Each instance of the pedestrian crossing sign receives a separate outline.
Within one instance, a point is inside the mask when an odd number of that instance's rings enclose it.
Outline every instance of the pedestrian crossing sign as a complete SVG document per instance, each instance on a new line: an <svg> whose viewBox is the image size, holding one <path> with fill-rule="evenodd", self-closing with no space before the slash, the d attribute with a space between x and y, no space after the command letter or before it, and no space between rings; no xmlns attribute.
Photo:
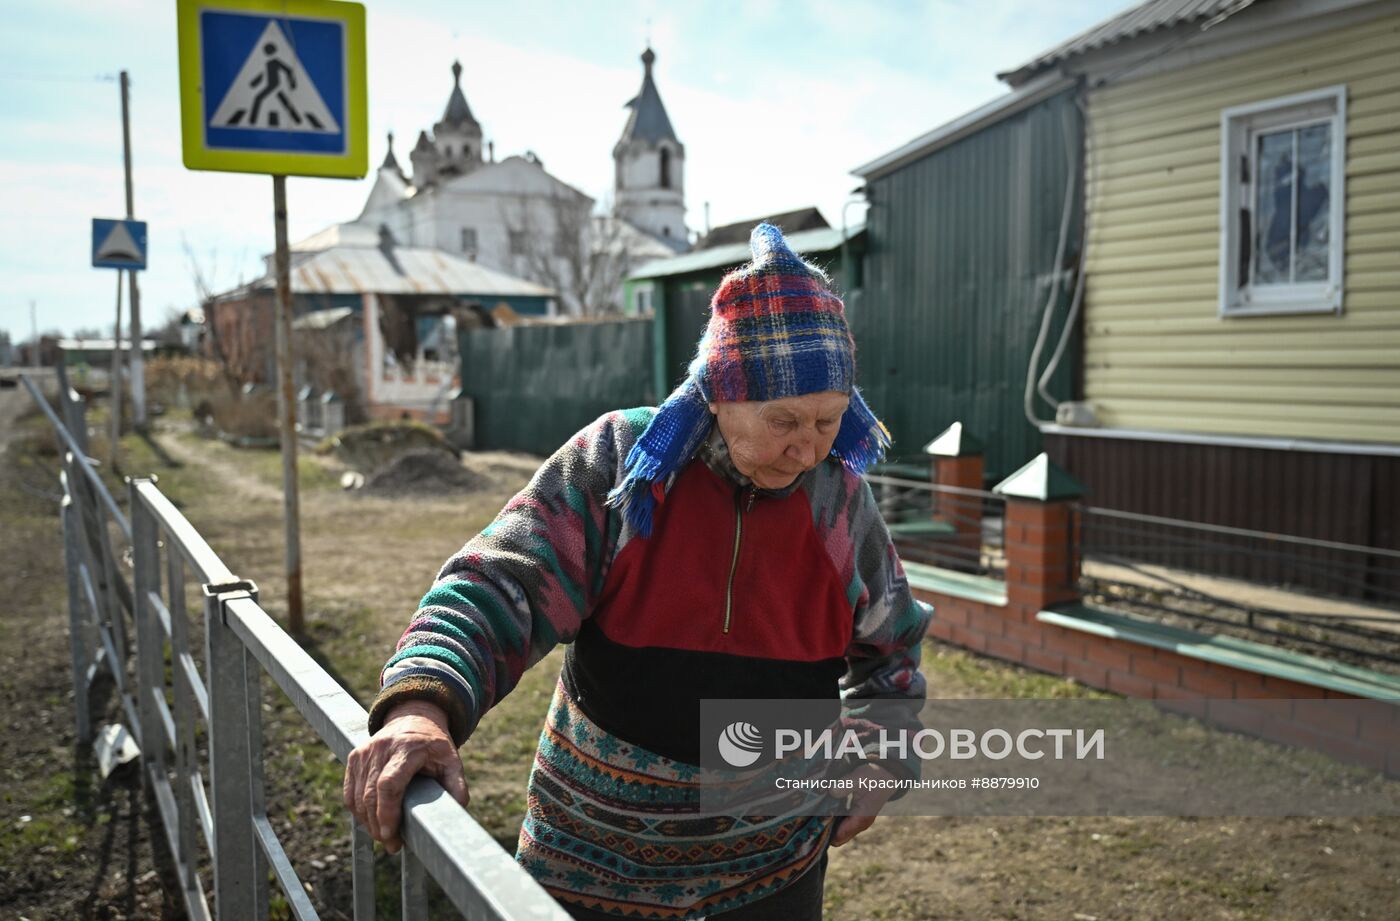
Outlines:
<svg viewBox="0 0 1400 921"><path fill-rule="evenodd" d="M368 164L367 97L365 73L365 10L361 4L336 0L177 0L184 165L192 169L349 178L364 177Z"/></svg>

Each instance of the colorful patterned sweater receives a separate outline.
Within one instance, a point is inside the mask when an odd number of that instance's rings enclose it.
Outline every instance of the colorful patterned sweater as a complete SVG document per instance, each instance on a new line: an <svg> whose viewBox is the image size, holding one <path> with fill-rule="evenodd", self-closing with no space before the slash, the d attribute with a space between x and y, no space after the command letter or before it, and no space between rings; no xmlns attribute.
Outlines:
<svg viewBox="0 0 1400 921"><path fill-rule="evenodd" d="M608 413L556 452L489 526L446 562L381 675L381 692L371 707L370 732L378 731L392 707L407 699L430 699L448 712L453 740L464 744L483 715L515 687L523 672L560 643L570 644L532 769L517 859L555 898L628 917L660 919L700 918L779 892L815 864L831 836L830 817L698 819L699 701L709 698L819 699L881 697L924 698L918 650L930 614L914 601L869 486L834 461L824 462L783 491L758 490L735 470L716 431L696 458L658 490L652 535L639 537L604 499L622 475L623 459L656 410L646 408Z"/></svg>

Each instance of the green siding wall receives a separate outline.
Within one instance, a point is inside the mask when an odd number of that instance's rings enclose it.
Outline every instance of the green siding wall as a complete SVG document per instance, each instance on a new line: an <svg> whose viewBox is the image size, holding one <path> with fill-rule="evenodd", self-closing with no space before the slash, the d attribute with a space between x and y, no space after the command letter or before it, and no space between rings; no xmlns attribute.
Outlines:
<svg viewBox="0 0 1400 921"><path fill-rule="evenodd" d="M474 400L476 448L519 450L548 456L581 428L608 411L655 403L652 382L652 323L647 319L591 323L524 325L495 329L466 330L459 335L462 390Z"/></svg>
<svg viewBox="0 0 1400 921"><path fill-rule="evenodd" d="M896 457L917 454L925 443L953 422L961 421L986 444L988 477L1005 475L1041 450L1040 435L1022 414L1022 395L1028 363L1047 298L1063 208L1070 150L1079 148L1082 127L1072 93L1066 92L867 184L872 205L867 216L868 245L862 298L847 306L858 347L858 381L869 402L893 432ZM1072 343L1048 389L1061 400L1072 396L1078 349ZM1059 335L1070 296L1062 292L1044 354L1048 358ZM1078 259L1080 220L1076 205L1066 255L1067 265ZM1050 418L1051 408L1039 402L1040 417Z"/></svg>

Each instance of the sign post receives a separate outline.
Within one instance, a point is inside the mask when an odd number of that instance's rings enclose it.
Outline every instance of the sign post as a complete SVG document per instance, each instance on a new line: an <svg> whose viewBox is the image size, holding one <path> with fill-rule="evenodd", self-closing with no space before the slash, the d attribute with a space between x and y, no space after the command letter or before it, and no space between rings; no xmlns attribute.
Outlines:
<svg viewBox="0 0 1400 921"><path fill-rule="evenodd" d="M365 74L365 13L362 4L334 0L177 0L184 165L191 169L263 173L273 177L276 295L275 335L278 370L278 403L284 482L288 624L293 635L303 633L302 588L291 323L293 310L287 236L286 177L290 175L360 179L368 169L367 92Z"/></svg>

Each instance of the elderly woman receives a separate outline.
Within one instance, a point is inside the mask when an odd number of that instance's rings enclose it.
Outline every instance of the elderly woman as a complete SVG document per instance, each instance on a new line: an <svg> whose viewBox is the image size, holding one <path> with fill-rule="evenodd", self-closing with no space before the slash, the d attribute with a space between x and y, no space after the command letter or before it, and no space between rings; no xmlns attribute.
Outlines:
<svg viewBox="0 0 1400 921"><path fill-rule="evenodd" d="M723 279L688 377L661 407L614 412L597 420L554 454L489 527L446 562L388 663L368 720L372 738L349 757L345 782L346 805L390 851L398 850L402 792L416 772L434 776L465 805L469 797L458 752L484 716L558 643L570 643L533 766L516 859L576 918L819 919L827 847L842 845L874 822L873 817L698 818L699 702L704 699L923 698L918 649L929 615L913 598L863 472L888 447L889 435L854 388L854 347L841 303L823 274L793 253L777 228L762 223L751 234L752 263Z"/></svg>

